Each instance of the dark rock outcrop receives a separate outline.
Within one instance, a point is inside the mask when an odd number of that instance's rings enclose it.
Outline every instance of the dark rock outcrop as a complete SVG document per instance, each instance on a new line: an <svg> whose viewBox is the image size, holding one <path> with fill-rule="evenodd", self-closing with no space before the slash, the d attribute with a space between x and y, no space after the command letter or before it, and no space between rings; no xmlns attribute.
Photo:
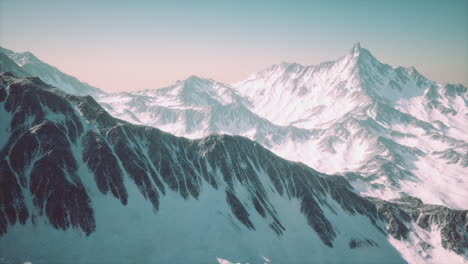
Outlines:
<svg viewBox="0 0 468 264"><path fill-rule="evenodd" d="M344 178L322 174L302 164L283 160L253 141L237 136L215 135L199 140L190 140L173 136L157 129L134 125L111 117L90 97L71 96L59 91L35 78L20 79L3 73L0 77L0 110L12 117L7 130L11 133L0 150L0 235L6 233L11 225L26 223L29 218L45 217L52 226L58 229L78 228L88 235L97 229L89 195L78 172L80 166L86 167L100 192L112 195L123 204L127 204L128 194L123 180L127 177L135 183L141 193L153 206L157 212L168 189L179 194L182 199L198 199L202 186L206 185L216 190L223 186L232 216L250 230L258 229L252 221L252 214L257 213L278 237L287 231L269 198L272 192L289 199L296 199L309 226L314 230L325 245L333 248L333 242L338 234L325 214L324 209L334 212L337 205L349 214L363 215L369 219L374 228L397 239L406 239L411 231L411 222L427 229L434 225L440 227L443 247L462 255L467 255L467 211L452 210L441 206L424 205L421 201L412 198L390 202L358 196ZM349 242L352 249L362 246L379 246L371 240ZM30 192L34 208L26 208L24 194L26 190ZM238 196L235 186L244 188L247 198ZM386 223L386 230L380 225L378 219ZM272 187L264 185L263 181L271 181Z"/></svg>

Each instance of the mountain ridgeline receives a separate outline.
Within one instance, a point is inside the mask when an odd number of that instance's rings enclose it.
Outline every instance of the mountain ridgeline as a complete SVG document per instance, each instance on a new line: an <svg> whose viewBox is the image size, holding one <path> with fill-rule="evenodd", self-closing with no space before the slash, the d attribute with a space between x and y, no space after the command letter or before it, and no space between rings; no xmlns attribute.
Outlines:
<svg viewBox="0 0 468 264"><path fill-rule="evenodd" d="M10 72L19 77L39 77L48 84L58 87L68 93L76 95L88 95L97 96L107 94L101 90L86 83L80 81L76 78L60 71L60 70L42 61L29 51L25 52L19 53L0 47L0 72ZM9 65L12 61L16 66L9 66L8 68L2 69L2 65L5 61L9 61ZM12 70L13 67L19 69Z"/></svg>
<svg viewBox="0 0 468 264"><path fill-rule="evenodd" d="M349 52L337 60L306 67L296 63L282 63L253 74L245 80L233 85L228 85L194 76L166 88L108 95L96 99L111 115L133 123L155 127L175 135L197 139L216 133L239 135L254 140L285 159L301 162L321 172L344 175L360 193L386 199L402 198L406 195L416 196L425 202L449 206L453 208L466 209L468 183L463 176L467 174L468 162L467 123L468 90L464 85L442 84L428 80L413 67L394 67L380 62L367 50L356 44Z"/></svg>
<svg viewBox="0 0 468 264"><path fill-rule="evenodd" d="M381 258L391 256L396 263L408 261L409 256L418 255L418 261L436 260L437 252L450 252L460 260L468 257L467 212L434 205L425 205L419 199L410 197L389 201L360 196L343 177L322 174L300 163L285 161L257 143L238 136L214 135L198 140L191 140L174 136L155 128L136 125L113 118L90 96L82 97L68 94L43 82L38 78L18 78L9 73L2 73L0 77L0 149L1 194L0 210L0 255L13 258L23 255L50 263L63 261L69 252L83 250L67 244L68 234L76 234L80 239L92 244L99 232L115 222L123 229L130 228L134 222L127 222L124 216L104 222L99 216L101 211L112 210L123 216L134 210L151 217L153 225L143 226L147 233L156 228L183 230L187 224L179 226L162 221L166 215L177 213L179 217L171 221L202 217L201 223L193 220L187 233L174 231L167 242L156 230L151 242L165 252L170 251L170 240L182 241L206 222L211 226L205 237L198 237L200 244L215 248L219 242L207 234L232 234L225 238L233 244L246 243L245 248L230 245L216 253L252 261L264 254L279 264L292 259L302 263L318 254L305 251L295 255L285 241L293 247L302 241L293 235L299 233L307 237L310 248L321 248L322 252L316 256L333 262L348 261L377 261ZM194 246L180 256L169 255L168 259L178 259L198 263L216 260L208 253L204 254ZM61 252L54 256L40 250L41 236L50 232L55 241L62 241ZM142 196L142 203L150 204L151 208L142 209L134 200ZM407 247L405 243L413 245L409 255L397 252ZM32 227L36 235L24 236L21 231ZM197 214L179 209L186 202ZM120 253L103 257L108 260L120 260ZM131 243L139 243L138 237L124 237ZM163 255L155 255L152 260L163 260ZM30 248L19 247L25 242ZM12 248L11 241L16 241L17 245ZM210 197L218 197L215 204ZM356 223L351 228L348 223ZM59 234L52 230L62 230Z"/></svg>
<svg viewBox="0 0 468 264"><path fill-rule="evenodd" d="M0 73L0 91L0 263L130 263L209 263L213 262L270 263L462 263L468 260L468 225L466 209L468 153L467 122L468 90L464 85L442 84L428 80L413 67L393 67L380 62L358 43L346 54L337 60L309 66L292 63L282 63L253 74L244 81L231 85L194 76L162 89L108 94L77 79L40 60L30 52L17 53L0 47Z"/></svg>

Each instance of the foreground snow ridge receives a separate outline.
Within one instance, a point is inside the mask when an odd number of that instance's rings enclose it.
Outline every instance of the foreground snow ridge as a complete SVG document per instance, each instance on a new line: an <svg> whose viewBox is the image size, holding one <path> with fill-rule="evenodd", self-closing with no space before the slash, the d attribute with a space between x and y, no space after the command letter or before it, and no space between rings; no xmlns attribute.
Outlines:
<svg viewBox="0 0 468 264"><path fill-rule="evenodd" d="M344 177L323 174L302 164L282 159L255 142L238 136L214 135L197 140L176 137L158 129L132 124L112 117L90 96L82 97L68 94L35 78L18 78L8 73L0 74L0 114L3 126L0 156L0 171L2 176L0 208L0 255L10 262L55 263L126 263L130 262L153 263L213 263L217 258L244 263L264 263L270 259L278 263L307 263L311 261L322 263L389 263L437 263L441 255L456 262L462 262L468 257L467 211L451 209L443 206L424 204L420 199L408 196L390 201L360 196Z"/></svg>

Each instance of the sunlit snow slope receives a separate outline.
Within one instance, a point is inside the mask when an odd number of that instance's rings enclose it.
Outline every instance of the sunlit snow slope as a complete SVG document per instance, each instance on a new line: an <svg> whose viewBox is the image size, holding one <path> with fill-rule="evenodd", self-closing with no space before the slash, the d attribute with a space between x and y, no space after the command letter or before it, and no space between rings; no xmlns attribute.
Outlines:
<svg viewBox="0 0 468 264"><path fill-rule="evenodd" d="M9 73L2 73L0 79L0 262L11 263L210 263L231 260L244 263L342 263L461 263L468 258L467 211L450 209L442 206L423 204L421 200L410 197L389 201L359 196L344 178L322 174L302 164L282 159L255 142L238 136L216 135L197 140L176 137L155 128L136 125L112 117L90 96L82 97L68 94L35 78L17 78Z"/></svg>
<svg viewBox="0 0 468 264"><path fill-rule="evenodd" d="M17 53L1 47L0 48L0 72L10 71L17 76L32 76L39 77L48 84L58 87L68 93L76 95L89 95L96 96L103 95L106 93L101 90L86 83L81 82L76 78L62 72L56 68L40 60L30 52ZM5 59L1 56L7 56L19 66L23 71L23 73L19 73L16 71L2 69L1 65Z"/></svg>
<svg viewBox="0 0 468 264"><path fill-rule="evenodd" d="M413 68L395 67L380 63L369 51L356 44L346 55L335 61L327 62L314 66L304 66L293 63L283 63L254 74L247 79L232 86L197 77L192 77L167 88L128 93L111 94L97 99L112 115L134 123L156 127L176 135L191 138L199 138L215 133L221 133L244 136L256 141L286 159L302 162L322 172L345 175L361 193L388 199L402 197L407 194L421 198L425 202L446 205L455 208L467 208L468 194L468 135L467 88L462 85L440 84L426 79Z"/></svg>

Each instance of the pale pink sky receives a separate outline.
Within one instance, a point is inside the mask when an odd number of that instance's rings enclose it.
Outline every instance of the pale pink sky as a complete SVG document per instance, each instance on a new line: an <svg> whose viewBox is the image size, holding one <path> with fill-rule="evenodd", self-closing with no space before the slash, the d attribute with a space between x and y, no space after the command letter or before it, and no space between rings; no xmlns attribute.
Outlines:
<svg viewBox="0 0 468 264"><path fill-rule="evenodd" d="M109 92L160 88L195 75L227 83L241 81L254 72L284 61L312 65L329 60L335 60L346 53L358 41L380 61L395 66L412 66L433 81L468 84L468 0L438 1L300 1L268 1L264 0L244 1L141 1L112 1L0 0L0 45L17 52L30 51L42 60L83 81Z"/></svg>

